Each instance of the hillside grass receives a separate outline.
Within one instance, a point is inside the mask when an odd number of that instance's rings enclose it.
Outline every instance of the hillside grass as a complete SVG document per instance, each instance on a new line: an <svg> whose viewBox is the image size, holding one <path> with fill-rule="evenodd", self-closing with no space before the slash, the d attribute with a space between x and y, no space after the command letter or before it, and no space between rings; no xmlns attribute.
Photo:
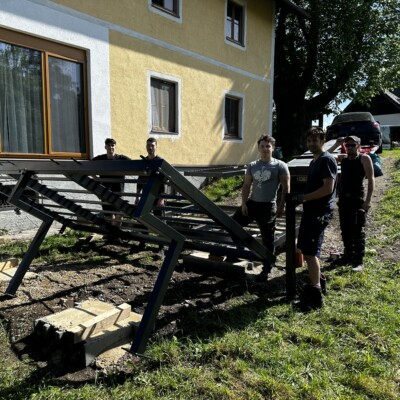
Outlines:
<svg viewBox="0 0 400 400"><path fill-rule="evenodd" d="M384 252L398 247L400 227L400 150L384 151L383 157L396 157L396 169L384 173L393 175L393 184L382 200L372 222L380 227L378 236L369 238L364 272L355 274L343 267L329 271L329 291L324 309L306 314L295 312L289 303L269 301L268 295L249 293L232 298L224 313L213 312L212 319L196 319L196 314L192 315L193 333L192 337L167 339L153 338L146 352L147 358L131 365L129 375L113 375L100 378L94 383L70 385L44 377L37 380L34 365L3 356L0 360L0 399L86 399L261 399L291 400L336 399L400 399L400 264L398 255L386 259L381 256ZM0 325L0 348L9 348L6 331Z"/></svg>

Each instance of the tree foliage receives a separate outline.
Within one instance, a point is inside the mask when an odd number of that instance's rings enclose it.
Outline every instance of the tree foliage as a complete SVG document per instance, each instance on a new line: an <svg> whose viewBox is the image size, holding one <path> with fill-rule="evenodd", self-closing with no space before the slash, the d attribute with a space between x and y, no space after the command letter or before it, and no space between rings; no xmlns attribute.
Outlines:
<svg viewBox="0 0 400 400"><path fill-rule="evenodd" d="M307 11L310 17L309 19L296 15L286 6L279 2L276 17L275 68L274 98L276 109L276 137L278 145L282 146L286 155L304 151L305 132L313 120L321 113L325 114L334 111L337 104L346 99L354 99L365 103L374 95L385 89L392 89L400 86L400 0L293 0L293 2Z"/></svg>

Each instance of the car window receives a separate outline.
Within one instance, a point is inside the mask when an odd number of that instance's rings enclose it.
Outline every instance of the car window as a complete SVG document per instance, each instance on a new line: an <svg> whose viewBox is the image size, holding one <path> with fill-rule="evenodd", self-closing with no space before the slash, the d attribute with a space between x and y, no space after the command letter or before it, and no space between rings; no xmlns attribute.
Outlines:
<svg viewBox="0 0 400 400"><path fill-rule="evenodd" d="M354 121L362 122L375 121L370 113L345 113L335 117L332 123L333 124L343 123L350 122L356 122Z"/></svg>

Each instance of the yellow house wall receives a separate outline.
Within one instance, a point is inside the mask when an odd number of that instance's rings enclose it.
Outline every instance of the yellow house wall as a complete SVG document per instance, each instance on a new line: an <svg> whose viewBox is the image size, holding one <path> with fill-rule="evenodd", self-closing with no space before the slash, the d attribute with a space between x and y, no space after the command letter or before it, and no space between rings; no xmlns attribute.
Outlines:
<svg viewBox="0 0 400 400"><path fill-rule="evenodd" d="M225 0L182 0L182 24L172 21L149 10L148 0L53 0L53 2L78 10L84 13L120 26L167 42L171 44L226 63L256 74L269 77L271 62L271 53L273 13L273 5L276 0L235 0L246 4L247 14L246 43L246 50L241 50L226 44L224 40L225 34Z"/></svg>
<svg viewBox="0 0 400 400"><path fill-rule="evenodd" d="M116 33L111 33L110 42L119 44L111 46L110 57L111 61L112 111L113 133L118 143L123 143L123 149L130 154L144 154L144 144L150 133L148 127L149 104L148 97L148 71L160 72L181 79L182 89L181 107L182 111L181 130L180 135L175 138L165 138L158 136L160 154L173 164L192 164L196 165L215 164L232 164L248 162L254 156L254 142L259 135L267 130L269 104L269 84L252 80L234 73L226 73L223 78L219 69L161 48L154 57L151 45L125 37ZM243 94L245 98L244 142L223 142L223 104L225 91L233 91Z"/></svg>
<svg viewBox="0 0 400 400"><path fill-rule="evenodd" d="M115 4L105 0L57 0L55 2L136 32L155 38L204 57L204 61L144 40L110 29L109 35L110 51L111 120L112 135L118 142L118 151L134 158L145 153L145 142L149 135L149 88L148 75L151 71L179 78L181 83L181 125L179 135L174 138L157 136L159 143L159 154L173 164L186 165L213 165L246 163L257 157L256 141L258 136L268 130L271 105L271 64L272 2L247 0L247 19L246 50L241 50L224 43L224 30L225 0L183 0L183 14L182 23L176 23L149 11L147 0L139 1L118 0ZM227 90L244 96L245 111L243 140L239 142L223 142L223 111L224 97ZM223 63L222 68L207 61L209 59ZM223 66L235 67L239 72L231 71ZM255 76L248 77L247 71Z"/></svg>

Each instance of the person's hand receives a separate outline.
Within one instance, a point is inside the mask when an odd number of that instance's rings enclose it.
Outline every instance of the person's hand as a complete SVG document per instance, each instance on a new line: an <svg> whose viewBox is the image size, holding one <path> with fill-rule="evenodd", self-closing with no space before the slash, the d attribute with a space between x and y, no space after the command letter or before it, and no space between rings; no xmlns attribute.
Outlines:
<svg viewBox="0 0 400 400"><path fill-rule="evenodd" d="M244 216L248 216L248 208L246 204L245 204L241 206L241 209L242 213Z"/></svg>
<svg viewBox="0 0 400 400"><path fill-rule="evenodd" d="M343 144L344 143L345 137L338 137L336 140L336 145L339 146Z"/></svg>
<svg viewBox="0 0 400 400"><path fill-rule="evenodd" d="M156 206L161 207L163 207L165 204L164 199L161 198L157 200Z"/></svg>

